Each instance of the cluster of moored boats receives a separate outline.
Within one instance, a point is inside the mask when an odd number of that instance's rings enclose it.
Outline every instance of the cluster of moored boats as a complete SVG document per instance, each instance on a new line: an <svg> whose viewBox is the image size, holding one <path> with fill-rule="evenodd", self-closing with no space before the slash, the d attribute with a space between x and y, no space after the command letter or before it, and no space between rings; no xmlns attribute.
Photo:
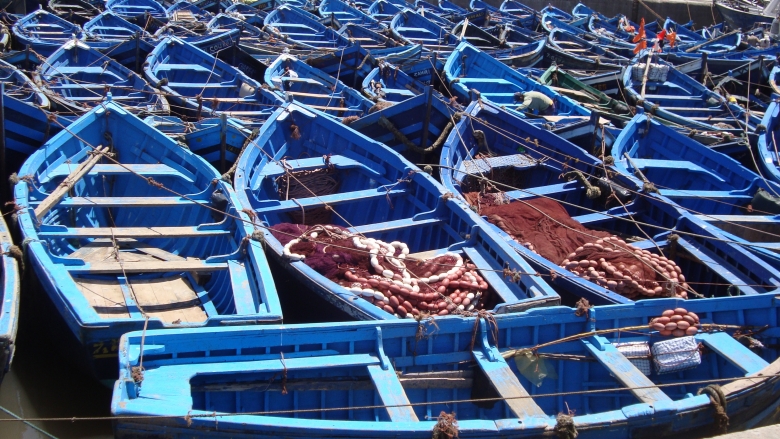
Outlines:
<svg viewBox="0 0 780 439"><path fill-rule="evenodd" d="M1 226L0 367L8 371L15 346L20 294L41 294L35 305L66 355L113 388L112 415L117 437L563 437L622 437L718 433L773 420L780 402L780 173L779 39L769 20L737 28L726 22L701 29L690 23L607 17L579 3L570 13L550 5L539 12L513 0L497 7L475 0L466 8L447 1L265 1L50 0L48 7L20 16L0 11L3 173L11 182ZM275 278L293 277L353 320L286 325ZM283 267L272 275L269 258Z"/></svg>

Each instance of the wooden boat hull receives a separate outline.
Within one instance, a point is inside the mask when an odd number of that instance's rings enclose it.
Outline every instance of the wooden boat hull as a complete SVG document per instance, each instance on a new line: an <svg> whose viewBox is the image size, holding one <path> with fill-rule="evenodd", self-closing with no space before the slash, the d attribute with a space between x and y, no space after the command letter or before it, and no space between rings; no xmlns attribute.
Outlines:
<svg viewBox="0 0 780 439"><path fill-rule="evenodd" d="M579 105L568 97L561 96L549 88L534 81L492 58L487 54L465 42L459 45L452 53L447 60L444 67L444 75L454 93L462 102L469 102L472 98L472 89L480 94L481 98L504 106L518 114L523 113L515 110L522 102L515 101L514 93L534 90L543 93L555 101L555 115L585 118L590 118L590 111Z"/></svg>
<svg viewBox="0 0 780 439"><path fill-rule="evenodd" d="M220 182L220 174L201 159L112 102L105 103L73 123L30 157L19 172L37 176L35 186L22 181L14 187L16 203L24 208L18 214L23 237L33 239L26 253L52 309L59 315L56 321L60 337L74 343L85 356L76 358L100 379L113 379L111 363L116 362L116 342L123 333L136 328L268 323L281 321L281 309L262 248L242 239L252 234L228 184ZM117 163L98 164L101 155L91 156L91 145L106 152L111 144ZM64 176L76 179L69 195L57 189ZM208 205L231 216L212 214L201 205ZM50 152L59 158L48 162ZM145 151L136 149L141 142ZM176 196L161 188L170 188Z"/></svg>
<svg viewBox="0 0 780 439"><path fill-rule="evenodd" d="M141 116L157 114L164 115L170 113L170 107L165 97L152 87L140 76L107 56L79 41L70 41L53 53L39 69L38 78L52 103L52 108L67 114L79 116L106 100L110 92L114 101L122 104L128 110Z"/></svg>
<svg viewBox="0 0 780 439"><path fill-rule="evenodd" d="M707 224L710 230L724 237L724 241L733 241L765 261L768 267L780 268L780 261L773 250L777 247L777 213L772 210L771 205L761 204L760 192L774 196L780 192L780 185L767 174L763 177L744 167L727 155L717 152L670 128L648 119L647 115L637 115L621 132L612 146L612 154L615 159L615 168L625 175L632 176L635 170L639 169L648 181L657 185L662 196Z"/></svg>
<svg viewBox="0 0 780 439"><path fill-rule="evenodd" d="M592 304L627 303L632 300L656 300L652 297L634 296L600 286L566 269L568 249L561 255L547 249L541 249L545 243L538 241L534 231L505 230L504 220L532 214L519 212L513 208L535 202L556 200L568 216L588 230L596 230L622 236L636 236L633 245L653 251L661 252L674 260L696 293L708 297L724 296L728 294L724 289L708 287L739 278L748 285L750 276L759 275L762 279L755 291L743 286L743 294L771 294L780 284L774 280L780 272L766 267L763 261L739 246L723 241L702 222L677 210L669 201L640 191L641 183L626 176L614 176L605 180L605 166L599 159L544 129L532 125L489 103L472 103L466 111L466 115L448 137L441 155L442 182L454 194L462 194L483 218L487 217L492 227L501 227L499 234L540 273L552 273L550 282L562 297L563 303L572 306L583 297ZM703 265L691 264L672 249L678 244L692 252L708 252L716 247L718 254L739 255L740 264L718 262L705 269L709 257L699 258ZM485 209L482 203L474 202L474 192L481 191L479 182L484 177L494 188L490 192L501 193L505 203ZM554 207L545 205L552 221L564 221ZM566 239L580 239L576 236L560 240L559 246L577 248ZM675 245L668 240L669 233L677 234L681 239ZM584 232L584 241L597 242L598 237ZM577 173L587 179L587 185L578 179L566 180ZM648 177L660 185L665 179L654 174ZM598 193L586 195L586 188L596 186ZM478 130L485 143L475 140ZM717 273L715 278L706 273ZM617 196L621 202L612 201Z"/></svg>
<svg viewBox="0 0 780 439"><path fill-rule="evenodd" d="M22 47L29 45L39 54L44 56L48 56L58 49L61 45L75 37L78 39L84 39L85 35L77 26L55 15L43 10L38 10L25 16L14 23L12 30L17 43Z"/></svg>
<svg viewBox="0 0 780 439"><path fill-rule="evenodd" d="M13 244L10 232L5 222L5 215L0 220L0 249L2 253L0 257L0 280L2 281L0 295L0 384L2 382L4 375L9 371L15 350L15 343L18 327L20 295L20 264L16 257L21 258L21 252ZM12 247L16 249L16 253L12 252Z"/></svg>
<svg viewBox="0 0 780 439"><path fill-rule="evenodd" d="M324 114L290 102L281 108L262 126L257 142L241 156L235 181L242 204L255 211L258 220L268 227L278 227L288 223L313 225L322 224L337 224L387 242L397 241L407 243L411 254L441 254L446 251L462 251L465 257L480 261L479 266L498 269L496 257L512 266L525 264L509 248L490 234L482 236L482 232L472 228L473 213L457 203L450 205L444 196L444 189L410 163L381 143L364 136ZM299 259L294 261L279 238L286 235L274 235L274 230L265 229L266 247L271 257L279 259L282 265L308 287L355 319L368 320L382 320L399 318L369 301L363 295L334 282ZM544 283L523 276L517 283L504 281L487 270L483 270L498 299L494 312L517 312L523 309L555 303L558 299ZM339 184L330 188L327 195L308 196L272 189L286 172L279 165L292 172L328 168L328 162L333 165L333 177ZM408 182L388 193L382 188L407 174L411 171ZM472 230L465 242L456 230ZM323 214L323 205L331 205L336 214ZM297 160L276 163L284 157L312 157ZM409 198L423 197L423 205ZM448 314L448 310L440 310L441 315ZM312 141L299 142L298 137ZM422 217L417 213L430 212ZM382 170L375 167L382 162ZM295 129L289 129L293 120Z"/></svg>
<svg viewBox="0 0 780 439"><path fill-rule="evenodd" d="M756 22L763 22L770 21L775 17L766 16L757 11L745 11L732 7L716 0L715 5L723 18L732 29L751 29Z"/></svg>
<svg viewBox="0 0 780 439"><path fill-rule="evenodd" d="M568 405L580 439L604 437L632 438L652 430L666 435L691 433L709 435L717 433L710 396L699 392L707 383L698 380L719 379L730 430L745 428L776 416L780 387L776 348L762 350L764 358L746 348L723 349L736 341L726 331L699 335L695 340L717 350L702 357L702 365L679 373L646 377L613 346L620 338L643 342L649 338L642 329L631 335L607 333L597 337L593 331L644 325L667 308L685 307L696 312L703 321L745 327L772 326L778 317L778 305L772 297L761 297L716 299L689 304L683 301L662 300L652 304L606 306L591 310L590 317L600 319L597 326L571 308L557 307L509 316L496 316L498 339L493 341L484 323L472 319L437 321L435 331L431 323L401 322L330 324L270 327L261 333L255 329L222 328L211 331L148 332L145 340L168 352L185 353L253 346L291 346L281 361L279 354L232 356L230 366L208 359L190 364L158 358L150 348L144 359L145 373L142 385L133 381L130 369L139 364L141 333L132 333L122 339L121 378L115 383L111 414L118 416L114 431L118 438L149 437L162 430L171 437L353 438L430 437L440 412L456 414L459 438L539 438L559 425L556 415ZM529 347L575 334L590 337L568 343L566 353L591 360L584 366L567 359L546 358L544 363L553 376L542 380L539 389L501 356L507 349ZM627 391L639 394L638 384L620 385L631 375L655 392L642 401ZM477 337L473 349L452 348L453 341ZM428 377L429 370L449 372L448 384ZM286 385L268 381L269 375L285 370ZM296 357L304 343L318 341L305 358ZM464 368L444 366L456 359L477 372L463 372ZM335 348L337 341L353 347L362 342L365 348L351 350ZM764 345L774 342L776 334L758 335ZM322 408L345 408L322 419ZM507 388L515 389L514 398L524 401L522 405L507 398ZM747 363L735 362L736 351L744 353ZM747 373L760 373L761 378L743 379ZM490 398L489 403L478 406L477 398ZM415 366L425 359L436 366ZM595 401L607 392L610 402ZM543 397L566 392L567 398ZM304 408L311 410L306 419L299 415ZM325 363L346 367L326 369ZM143 398L155 389L155 399ZM361 413L357 407L373 406ZM432 355L435 340L438 356ZM329 385L314 384L325 379ZM626 367L617 372L617 363Z"/></svg>
<svg viewBox="0 0 780 439"><path fill-rule="evenodd" d="M198 48L173 37L169 37L161 42L148 57L144 67L145 76L150 83L167 92L168 99L175 105L175 109L184 117L197 119L222 114L245 117L261 121L266 119L281 100L269 90L263 89L258 82L248 77L236 68ZM200 100L195 97L201 96Z"/></svg>

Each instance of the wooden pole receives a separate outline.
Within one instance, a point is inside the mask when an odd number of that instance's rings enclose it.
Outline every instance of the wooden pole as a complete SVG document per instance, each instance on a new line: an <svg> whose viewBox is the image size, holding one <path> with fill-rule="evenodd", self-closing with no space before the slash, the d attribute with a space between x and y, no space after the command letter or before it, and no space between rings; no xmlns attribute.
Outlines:
<svg viewBox="0 0 780 439"><path fill-rule="evenodd" d="M648 79L648 74L651 63L652 57L652 52L650 52L647 56L646 61L646 65L643 76L642 81L641 94L641 98L644 99L645 95L647 79Z"/></svg>
<svg viewBox="0 0 780 439"><path fill-rule="evenodd" d="M72 172L65 179L57 188L42 201L34 211L36 218L39 220L67 194L69 190L95 166L105 153L109 152L109 147L104 147L98 146L95 150L95 154L86 161L82 163Z"/></svg>

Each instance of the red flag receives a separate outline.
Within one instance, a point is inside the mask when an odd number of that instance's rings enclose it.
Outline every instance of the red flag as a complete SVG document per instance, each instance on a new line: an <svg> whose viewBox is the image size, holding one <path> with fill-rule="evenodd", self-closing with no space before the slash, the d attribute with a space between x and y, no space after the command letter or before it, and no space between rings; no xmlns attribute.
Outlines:
<svg viewBox="0 0 780 439"><path fill-rule="evenodd" d="M657 38L658 40L662 40L666 37L667 33L665 29L663 29L658 33L657 34Z"/></svg>
<svg viewBox="0 0 780 439"><path fill-rule="evenodd" d="M644 39L642 39L635 47L633 51L634 54L636 54L640 52L642 50L647 48L647 41Z"/></svg>
<svg viewBox="0 0 780 439"><path fill-rule="evenodd" d="M645 38L646 33L645 32L645 23L644 18L641 18L639 28L639 30L633 39L632 42L636 43L640 41L641 39Z"/></svg>

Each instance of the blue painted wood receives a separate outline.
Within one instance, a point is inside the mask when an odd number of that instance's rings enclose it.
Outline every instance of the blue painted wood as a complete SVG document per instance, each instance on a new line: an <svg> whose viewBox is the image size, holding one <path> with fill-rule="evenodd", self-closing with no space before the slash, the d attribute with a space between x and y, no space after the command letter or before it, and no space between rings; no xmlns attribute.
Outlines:
<svg viewBox="0 0 780 439"><path fill-rule="evenodd" d="M242 116L248 119L263 121L282 100L268 90L263 89L258 82L246 76L238 69L192 45L173 37L168 37L159 43L147 59L144 69L145 75L149 82L168 93L170 101L182 109L178 110L190 117L197 118L221 114Z"/></svg>
<svg viewBox="0 0 780 439"><path fill-rule="evenodd" d="M49 0L47 6L49 11L74 24L83 25L91 19L102 12L102 7L85 0Z"/></svg>
<svg viewBox="0 0 780 439"><path fill-rule="evenodd" d="M697 341L703 342L706 346L727 359L731 364L744 371L746 375L751 375L757 373L769 365L769 363L751 351L746 347L732 337L725 333L703 333L696 336Z"/></svg>
<svg viewBox="0 0 780 439"><path fill-rule="evenodd" d="M661 195L687 211L700 215L699 219L709 223L708 227L718 233L724 232L741 243L772 241L775 239L749 227L762 219L758 214L755 221L747 217L732 217L733 223L726 223L718 220L718 215L745 215L745 206L750 205L759 190L772 194L780 193L780 186L777 182L763 178L727 155L715 151L686 136L643 115L637 115L621 132L614 142L611 152L618 170L639 182L633 174L638 168L647 180L658 184ZM769 250L750 246L751 251L759 254L774 266L778 267L777 257ZM772 151L761 142L758 148L766 161ZM771 112L778 111L770 107ZM768 140L764 134L764 142ZM756 212L767 214L772 212Z"/></svg>
<svg viewBox="0 0 780 439"><path fill-rule="evenodd" d="M656 245L679 265L695 290L706 297L763 294L775 291L780 274L761 257L721 236L711 225L678 209L680 204L687 202L693 212L717 213L717 209L741 210L738 206L693 196L686 198L666 198L664 187L672 186L689 174L688 186L706 181L700 174L689 171L684 158L719 154L689 138L653 121L650 128L664 131L674 138L662 140L654 134L636 134L635 129L645 129L647 121L634 119L616 141L612 154L617 159L620 145L636 145L635 140L640 140L642 148L631 150L632 157L665 157L676 165L661 175L647 170L646 176L660 187L661 197L640 192L642 182L632 175L633 169L626 169L625 160L616 160L616 168L625 175L612 177L613 189L623 194L622 204L590 200L585 195L585 187L575 181L562 181L559 175L576 170L597 184L604 171L603 162L545 129L533 125L491 103L471 103L444 144L439 164L442 184L455 195L475 190L482 175L510 172L525 176L523 182L512 180L503 195L512 202L544 197L559 201L573 219L588 227L634 236L645 236L629 219L654 226L649 239L633 242L635 246L656 252ZM550 282L571 305L583 296L593 304L628 303L629 299L571 273L559 266L561 261L550 261L531 251L495 226L490 224L539 273L555 273ZM723 166L701 161L701 167L732 173L733 177L723 178L741 182L740 175L751 175L728 159ZM694 255L695 261L670 253L669 233L680 233L680 239L675 245ZM477 140L477 132L484 137L484 144ZM745 187L754 184L752 178L746 180ZM602 197L612 191L604 187ZM753 193L748 197L741 197L748 203ZM522 139L534 139L533 143Z"/></svg>
<svg viewBox="0 0 780 439"><path fill-rule="evenodd" d="M435 15L424 16L408 8L406 8L394 16L390 23L390 28L394 37L398 40L402 41L407 44L421 44L428 49L440 54L443 57L450 53L457 45L459 41L459 37L452 33L452 28L433 21L432 19Z"/></svg>
<svg viewBox="0 0 780 439"><path fill-rule="evenodd" d="M596 43L592 43L580 37L559 29L552 29L547 38L547 45L545 51L545 59L555 63L560 67L569 69L602 71L607 70L619 70L630 63L629 59L615 53L602 47Z"/></svg>
<svg viewBox="0 0 780 439"><path fill-rule="evenodd" d="M5 84L5 91L3 102L5 119L4 123L6 147L6 160L10 160L7 169L14 169L36 149L68 123L64 118L49 114L50 101L43 91L20 70L5 61L0 60L0 78Z"/></svg>
<svg viewBox="0 0 780 439"><path fill-rule="evenodd" d="M113 12L126 20L133 21L140 25L144 24L138 21L144 21L147 14L156 20L164 23L167 22L167 16L165 8L159 3L154 0L107 0L105 4L105 9Z"/></svg>
<svg viewBox="0 0 780 439"><path fill-rule="evenodd" d="M334 29L326 26L318 22L316 17L291 5L283 5L268 14L264 20L265 30L286 42L294 43L300 47L312 50L319 49L328 49L342 48L350 45L349 40Z"/></svg>
<svg viewBox="0 0 780 439"><path fill-rule="evenodd" d="M294 220L287 214L331 204L340 214L329 219L334 223L389 242L397 240L408 244L412 253L431 251L460 251L464 248L481 248L488 267L500 271L506 262L513 266L525 263L490 231L473 227L477 218L459 202L451 203L441 197L446 191L423 172L408 173L417 168L381 143L366 137L322 113L291 103L284 106L262 127L254 148L247 149L240 159L235 181L242 203L258 213L259 220L270 226ZM396 319L353 292L332 282L301 261L293 262L281 259L285 268L302 279L318 293L350 314L361 319ZM327 165L323 156L336 168L340 184L336 193L288 200L278 197L275 181L287 170L310 169L319 160L319 169ZM556 300L545 283L533 278L524 277L515 283L502 279L500 283L492 285L501 298L499 307L514 311ZM284 245L269 231L265 231L265 242L272 255L282 259ZM304 142L291 137L289 125L293 120L297 127ZM279 161L284 157L309 156L313 159ZM396 185L397 180L410 178L409 183ZM461 233L468 233L469 237L464 239Z"/></svg>
<svg viewBox="0 0 780 439"><path fill-rule="evenodd" d="M81 28L55 15L44 10L39 9L21 18L13 24L12 31L16 40L21 47L29 45L39 54L45 56L49 56L64 43L74 38L82 40L87 38Z"/></svg>
<svg viewBox="0 0 780 439"><path fill-rule="evenodd" d="M266 70L264 80L266 85L275 91L279 96L284 97L288 96L294 100L337 117L344 117L363 114L367 112L374 106L374 102L368 99L352 88L348 86L337 77L330 76L293 56L282 54Z"/></svg>
<svg viewBox="0 0 780 439"><path fill-rule="evenodd" d="M150 39L151 35L143 28L133 23L129 22L123 18L109 10L101 13L84 24L84 30L90 38L98 38L103 41L115 44L129 40L134 37L139 36L144 39Z"/></svg>
<svg viewBox="0 0 780 439"><path fill-rule="evenodd" d="M170 107L165 97L152 87L140 76L121 64L78 40L72 40L64 44L49 57L39 70L39 79L52 104L51 108L67 115L80 116L96 105L106 100L108 93L127 110L140 115L169 114Z"/></svg>
<svg viewBox="0 0 780 439"><path fill-rule="evenodd" d="M15 341L19 322L20 284L20 278L19 263L11 252L11 248L14 244L3 216L0 220L0 278L1 282L0 287L0 384L5 374L9 371L15 349Z"/></svg>
<svg viewBox="0 0 780 439"><path fill-rule="evenodd" d="M583 340L582 342L593 357L603 366L608 369L613 376L623 385L629 388L636 398L643 402L651 405L661 402L672 402L672 399L668 396L659 388L654 386L653 382L646 376L607 340L603 337L595 336L588 340Z"/></svg>
<svg viewBox="0 0 780 439"><path fill-rule="evenodd" d="M517 102L514 97L516 92L534 91L541 92L554 101L555 107L553 113L559 116L569 116L590 117L590 111L581 106L570 98L560 95L551 89L521 74L468 43L464 42L459 44L449 57L445 64L443 72L447 81L460 100L467 102L471 100L472 90L478 92L483 100L503 106L519 115L524 113L512 110L523 102Z"/></svg>
<svg viewBox="0 0 780 439"><path fill-rule="evenodd" d="M746 117L745 109L736 104L727 102L724 97L709 90L697 81L669 66L669 71L665 81L653 80L646 81L645 96L642 95L642 80L632 76L636 63L623 71L623 83L628 103L635 102L649 112L679 125L698 130L724 131L722 124L730 126L730 130L737 136L746 129L752 133L761 120L752 113ZM634 60L642 63L646 62L650 51L645 51ZM661 60L653 60L652 63L668 64Z"/></svg>
<svg viewBox="0 0 780 439"><path fill-rule="evenodd" d="M318 11L320 16L332 27L337 29L348 24L353 24L368 29L376 31L381 31L387 28L387 24L381 22L367 14L339 0L324 0L319 3Z"/></svg>
<svg viewBox="0 0 780 439"><path fill-rule="evenodd" d="M399 381L394 368L390 367L386 370L379 365L368 365L368 371L373 381L382 404L387 406L388 415L393 422L418 422L418 419L412 407L408 405L409 401Z"/></svg>
<svg viewBox="0 0 780 439"><path fill-rule="evenodd" d="M128 330L144 328L145 323L144 306L151 315L147 327L169 327L179 324L154 315L155 305L147 302L129 304L129 317L113 317L94 307L77 285L81 282L157 282L183 275L189 270L218 269L209 280L198 284L192 277L188 279L206 314L204 321L182 322L189 326L221 325L235 321L269 322L281 320L281 310L261 244L246 240L253 231L231 188L209 164L110 100L99 105L52 139L25 162L20 172L36 176L36 185L23 183L15 185L15 201L25 209L19 213L22 236L33 241L27 253L45 293L82 351L73 353L77 358L86 357L94 373L103 379L113 377L115 356L93 351L98 344L108 345ZM41 218L35 218L34 210L79 164L89 158L93 147L104 146L109 139L117 163L97 164L76 184L71 192ZM101 239L119 239L119 255L145 254L147 259L126 261L123 268L111 260L92 261L83 250L101 243ZM180 194L186 194L197 201L185 203L166 190L150 184L155 182ZM230 213L230 217L213 213L207 206ZM220 197L226 198L226 204L217 204ZM162 210L155 201L168 205ZM157 305L164 307L166 298Z"/></svg>
<svg viewBox="0 0 780 439"><path fill-rule="evenodd" d="M719 353L703 354L701 366L676 373L642 377L611 344L626 339L626 334L605 333L597 344L577 342L550 345L540 350L539 354L593 355L610 363L586 362L547 357L543 363L550 375L530 381L503 354L577 334L587 335L597 323L599 330L645 324L666 309L682 306L697 313L703 321L726 325L775 326L780 316L780 304L772 295L687 301L670 299L593 308L590 320L576 315L571 307L538 308L525 313L495 316L499 339L492 339L483 320L437 318L435 324L427 321L356 322L238 328L232 327L135 332L122 339L119 380L115 383L111 410L114 415L135 417L117 419L114 432L118 438L150 435L162 428L172 437L364 437L429 438L439 412L456 413L461 437L536 438L555 427L557 414L570 409L579 435L623 438L658 429L677 434L701 430L711 425L711 403L708 395L695 395L702 385L686 382L742 377ZM739 419L756 420L767 416L763 408L771 406L780 385L774 378L746 383L739 381L722 384L728 415L739 429ZM475 368L507 399L492 404L471 402ZM780 366L774 334L754 334L766 345L761 354L768 363L763 375L773 374ZM415 418L401 420L387 413L387 408L365 409L382 404L385 398L412 404ZM132 368L139 365L142 336L144 341L144 380L133 382ZM641 330L631 334L631 340L655 342L658 336ZM632 386L648 403L639 403L622 381ZM286 395L278 377L284 371ZM218 415L219 429L214 428L213 412ZM562 392L566 397L544 397ZM663 393L651 386L663 386ZM431 336L420 338L420 331Z"/></svg>

